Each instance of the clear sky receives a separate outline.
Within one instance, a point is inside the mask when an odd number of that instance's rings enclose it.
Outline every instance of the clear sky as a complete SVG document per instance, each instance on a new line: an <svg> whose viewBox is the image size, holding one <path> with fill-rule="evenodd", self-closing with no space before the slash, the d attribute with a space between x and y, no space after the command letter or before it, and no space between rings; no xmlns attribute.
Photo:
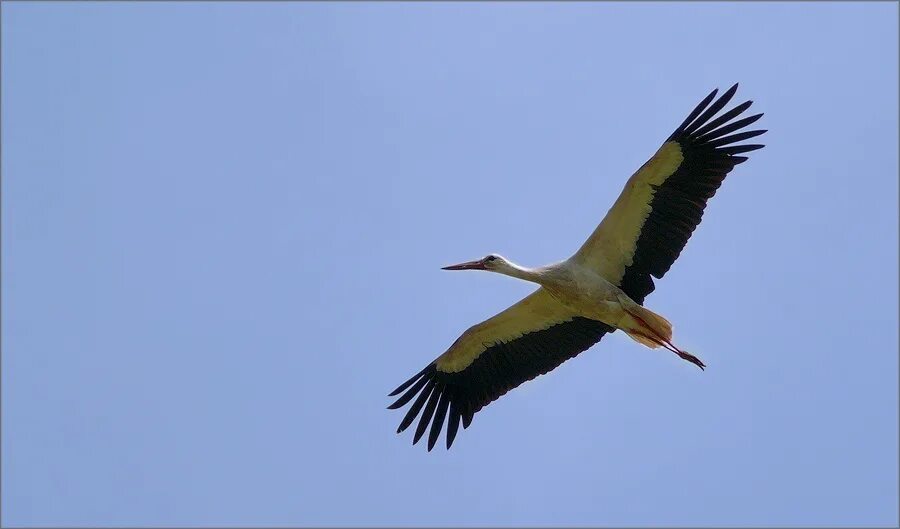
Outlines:
<svg viewBox="0 0 900 529"><path fill-rule="evenodd" d="M367 3L2 3L2 524L7 525L897 525L898 513L898 4L863 4ZM440 271L441 266L498 252L528 266L568 257L600 220L628 178L709 90L738 82L738 100L754 99L768 145L730 175L686 249L646 304L675 322L677 341L709 364L705 373L665 351L650 351L616 332L577 358L485 408L452 447L428 452L394 431L403 414L386 410L388 392L439 354L466 328L531 292L533 286L497 275Z"/></svg>

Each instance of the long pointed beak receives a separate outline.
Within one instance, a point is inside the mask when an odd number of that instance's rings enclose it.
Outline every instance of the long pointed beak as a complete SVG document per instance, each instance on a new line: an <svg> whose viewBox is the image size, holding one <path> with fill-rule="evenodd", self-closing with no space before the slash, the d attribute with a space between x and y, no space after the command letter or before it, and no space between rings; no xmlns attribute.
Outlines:
<svg viewBox="0 0 900 529"><path fill-rule="evenodd" d="M444 270L485 270L485 266L481 260L477 260L444 267L441 268Z"/></svg>

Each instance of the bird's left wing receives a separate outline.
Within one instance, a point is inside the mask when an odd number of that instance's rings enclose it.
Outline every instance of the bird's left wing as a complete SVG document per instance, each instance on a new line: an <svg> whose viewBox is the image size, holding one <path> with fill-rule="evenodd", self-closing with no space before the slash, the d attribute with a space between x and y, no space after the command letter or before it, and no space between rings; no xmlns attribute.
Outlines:
<svg viewBox="0 0 900 529"><path fill-rule="evenodd" d="M646 163L633 175L604 219L574 256L574 260L586 265L620 288L636 302L641 303L654 288L652 277L661 278L671 267L700 221L707 202L715 193L728 173L748 158L738 155L764 147L757 144L743 144L739 142L764 134L765 130L742 130L760 118L762 114L735 119L753 103L749 100L716 117L736 93L736 84L715 101L716 89L698 105Z"/></svg>
<svg viewBox="0 0 900 529"><path fill-rule="evenodd" d="M398 433L405 431L421 413L414 438L414 445L429 427L428 450L432 449L447 418L446 446L450 447L457 433L460 422L467 428L476 412L520 384L552 370L565 361L584 351L614 329L601 322L576 316L557 301L542 287L512 306L491 318L468 329L438 358L395 390L389 396L403 395L388 408L395 409L403 406L418 395L399 426Z"/></svg>

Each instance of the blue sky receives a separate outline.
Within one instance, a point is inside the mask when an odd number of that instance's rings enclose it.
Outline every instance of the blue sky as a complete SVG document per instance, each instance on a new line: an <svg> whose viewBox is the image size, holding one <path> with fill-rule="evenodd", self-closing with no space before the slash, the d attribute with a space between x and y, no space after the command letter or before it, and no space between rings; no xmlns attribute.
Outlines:
<svg viewBox="0 0 900 529"><path fill-rule="evenodd" d="M369 3L3 3L2 14L2 523L6 525L896 525L898 521L898 4L865 4ZM486 408L448 451L427 452L394 432L402 414L385 410L388 392L443 351L461 331L531 292L531 285L488 274L442 272L439 267L496 251L528 266L568 257L597 224L629 176L709 90L736 82L762 112L767 146L729 176L683 254L646 303L675 323L678 342L710 366L704 373L669 353L643 349L619 333Z"/></svg>

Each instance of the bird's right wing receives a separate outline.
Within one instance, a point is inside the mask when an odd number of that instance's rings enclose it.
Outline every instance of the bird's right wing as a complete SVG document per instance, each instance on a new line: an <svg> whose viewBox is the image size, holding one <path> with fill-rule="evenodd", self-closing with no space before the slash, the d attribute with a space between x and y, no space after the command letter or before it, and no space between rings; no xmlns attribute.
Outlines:
<svg viewBox="0 0 900 529"><path fill-rule="evenodd" d="M742 154L762 148L761 144L745 144L740 142L764 134L765 130L743 130L760 118L762 113L736 120L753 103L749 100L716 117L736 93L736 84L715 101L716 91L711 92L688 116L651 158L629 179L620 195L603 220L574 256L574 260L594 270L640 304L655 287L652 277L661 278L672 266L701 220L707 202L715 193L728 173L737 165L747 160Z"/></svg>
<svg viewBox="0 0 900 529"><path fill-rule="evenodd" d="M614 329L601 322L576 316L557 301L542 287L512 306L491 318L468 329L445 352L389 395L394 396L406 391L389 409L402 407L418 395L398 428L398 433L408 428L421 412L414 440L415 445L431 423L427 450L432 449L449 414L446 439L448 449L455 438L461 420L464 428L468 427L475 413L510 390L525 382L550 371L565 361L584 351Z"/></svg>

